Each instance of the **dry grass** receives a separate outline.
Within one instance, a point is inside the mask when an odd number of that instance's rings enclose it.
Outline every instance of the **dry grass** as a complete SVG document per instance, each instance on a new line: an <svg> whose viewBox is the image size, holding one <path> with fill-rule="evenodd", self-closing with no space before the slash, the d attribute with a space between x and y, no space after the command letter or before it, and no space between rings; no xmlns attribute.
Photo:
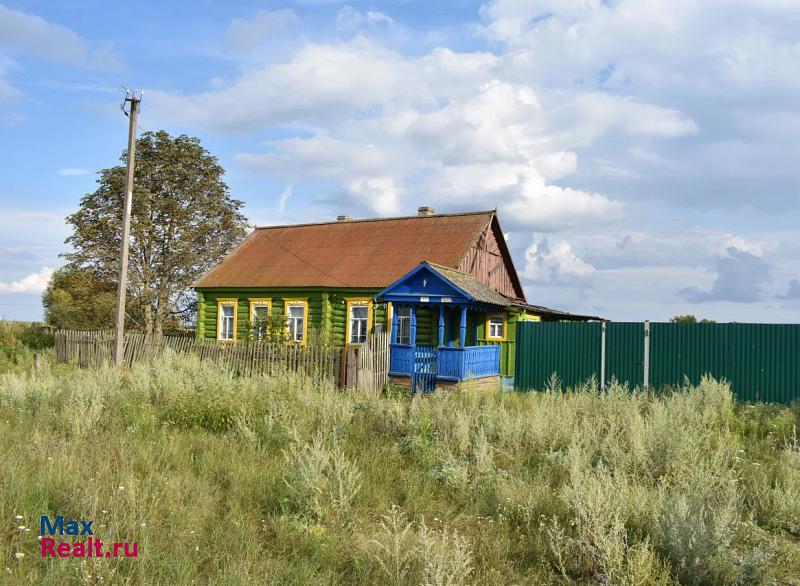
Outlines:
<svg viewBox="0 0 800 586"><path fill-rule="evenodd" d="M603 395L590 385L574 391L519 394L469 390L413 399L393 392L380 397L315 387L293 376L238 378L209 364L169 354L156 363L139 365L123 375L110 370L29 369L0 375L0 453L4 454L0 487L0 571L9 582L24 584L354 583L359 584L750 584L789 583L800 574L800 452L795 415L790 408L736 406L727 387L712 380L660 397L613 386ZM41 514L93 520L100 538L140 542L139 559L41 560L36 535Z"/></svg>

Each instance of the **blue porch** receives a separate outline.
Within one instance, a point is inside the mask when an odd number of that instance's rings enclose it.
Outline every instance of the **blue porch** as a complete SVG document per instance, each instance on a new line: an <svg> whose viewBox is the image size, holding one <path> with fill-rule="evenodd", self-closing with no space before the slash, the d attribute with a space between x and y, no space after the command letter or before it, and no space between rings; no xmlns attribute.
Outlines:
<svg viewBox="0 0 800 586"><path fill-rule="evenodd" d="M389 376L410 378L412 390L426 392L434 389L439 381L450 383L476 378L500 377L500 345L477 345L476 337L468 331L485 313L503 311L500 303L489 303L459 285L472 285L468 281L471 277L453 270L424 262L380 294L377 298L393 303L390 351ZM432 345L429 339L418 340L419 310L429 319L435 341ZM457 277L458 285L449 277Z"/></svg>

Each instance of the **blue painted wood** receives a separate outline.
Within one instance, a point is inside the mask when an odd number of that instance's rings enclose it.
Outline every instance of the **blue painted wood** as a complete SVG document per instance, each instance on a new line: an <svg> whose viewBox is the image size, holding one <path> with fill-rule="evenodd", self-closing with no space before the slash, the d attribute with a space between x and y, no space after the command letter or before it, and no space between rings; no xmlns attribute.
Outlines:
<svg viewBox="0 0 800 586"><path fill-rule="evenodd" d="M434 346L422 345L414 347L414 373L412 383L412 392L416 393L421 392L426 394L435 390L437 378L437 350Z"/></svg>
<svg viewBox="0 0 800 586"><path fill-rule="evenodd" d="M395 375L399 375L412 376L414 372L414 350L411 346L395 344L390 344L390 374Z"/></svg>
<svg viewBox="0 0 800 586"><path fill-rule="evenodd" d="M390 344L397 344L398 326L398 312L399 306L393 307L392 316L391 331Z"/></svg>
<svg viewBox="0 0 800 586"><path fill-rule="evenodd" d="M459 348L451 348L443 347L438 349L438 372L439 378L456 381L462 380L463 360L464 350Z"/></svg>
<svg viewBox="0 0 800 586"><path fill-rule="evenodd" d="M472 346L465 348L464 353L462 379L483 377L490 376L498 376L500 373L500 352L501 348L498 344L494 346Z"/></svg>
<svg viewBox="0 0 800 586"><path fill-rule="evenodd" d="M411 308L410 317L410 344L413 348L416 344L417 318L416 313L418 307L414 304Z"/></svg>
<svg viewBox="0 0 800 586"><path fill-rule="evenodd" d="M438 321L438 346L441 347L444 345L444 334L445 316L444 317L445 310L443 306L439 306Z"/></svg>
<svg viewBox="0 0 800 586"><path fill-rule="evenodd" d="M466 339L467 317L467 306L461 306L460 322L459 343L459 348L466 348Z"/></svg>

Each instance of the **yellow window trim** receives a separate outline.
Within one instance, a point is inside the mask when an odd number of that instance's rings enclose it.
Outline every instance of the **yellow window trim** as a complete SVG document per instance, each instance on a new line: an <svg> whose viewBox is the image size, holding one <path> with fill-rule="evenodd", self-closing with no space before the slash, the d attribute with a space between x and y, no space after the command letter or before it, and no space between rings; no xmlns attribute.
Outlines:
<svg viewBox="0 0 800 586"><path fill-rule="evenodd" d="M284 316L286 320L285 326L285 330L288 342L287 343L292 345L305 346L307 343L308 337L307 333L308 329L309 316L308 307L308 298L284 298ZM289 315L288 308L291 306L304 306L304 319L303 324L304 328L303 333L303 341L298 343L292 340L288 340L290 331L289 333L288 321Z"/></svg>
<svg viewBox="0 0 800 586"><path fill-rule="evenodd" d="M387 302L386 323L387 331L391 332L393 315L393 306L392 302Z"/></svg>
<svg viewBox="0 0 800 586"><path fill-rule="evenodd" d="M507 319L505 314L491 314L487 316L485 324L485 334L486 340L497 341L506 341L507 329ZM503 322L503 337L497 337L491 336L490 324L491 318L502 318Z"/></svg>
<svg viewBox="0 0 800 586"><path fill-rule="evenodd" d="M216 338L218 342L229 343L236 342L237 338L238 320L238 298L217 298L217 325ZM224 340L220 338L222 315L222 305L232 305L234 309L233 320L233 339L229 340Z"/></svg>
<svg viewBox="0 0 800 586"><path fill-rule="evenodd" d="M372 329L372 323L373 305L372 298L345 298L346 302L346 333L345 340L346 346L360 346L364 345L360 343L354 344L350 344L351 334L351 307L354 306L366 305L368 309L367 337Z"/></svg>
<svg viewBox="0 0 800 586"><path fill-rule="evenodd" d="M249 298L248 300L250 304L250 322L252 323L254 319L254 309L257 307L261 307L266 306L268 309L268 315L272 315L272 298Z"/></svg>

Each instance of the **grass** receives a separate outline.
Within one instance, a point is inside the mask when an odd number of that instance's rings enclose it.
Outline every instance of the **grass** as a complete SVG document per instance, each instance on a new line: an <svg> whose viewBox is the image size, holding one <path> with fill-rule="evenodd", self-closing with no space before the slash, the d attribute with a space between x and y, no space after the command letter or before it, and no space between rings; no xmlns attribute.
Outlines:
<svg viewBox="0 0 800 586"><path fill-rule="evenodd" d="M316 387L294 376L237 378L213 365L169 354L154 363L137 365L129 371L18 368L0 375L0 573L9 583L22 584L474 584L791 584L800 574L800 441L796 432L797 414L789 408L736 406L726 385L710 379L662 397L614 386L602 394L590 385L571 392L495 393L470 389L415 399L393 391L380 396ZM94 521L95 535L103 540L139 542L138 559L41 559L37 540L39 517L46 514Z"/></svg>

